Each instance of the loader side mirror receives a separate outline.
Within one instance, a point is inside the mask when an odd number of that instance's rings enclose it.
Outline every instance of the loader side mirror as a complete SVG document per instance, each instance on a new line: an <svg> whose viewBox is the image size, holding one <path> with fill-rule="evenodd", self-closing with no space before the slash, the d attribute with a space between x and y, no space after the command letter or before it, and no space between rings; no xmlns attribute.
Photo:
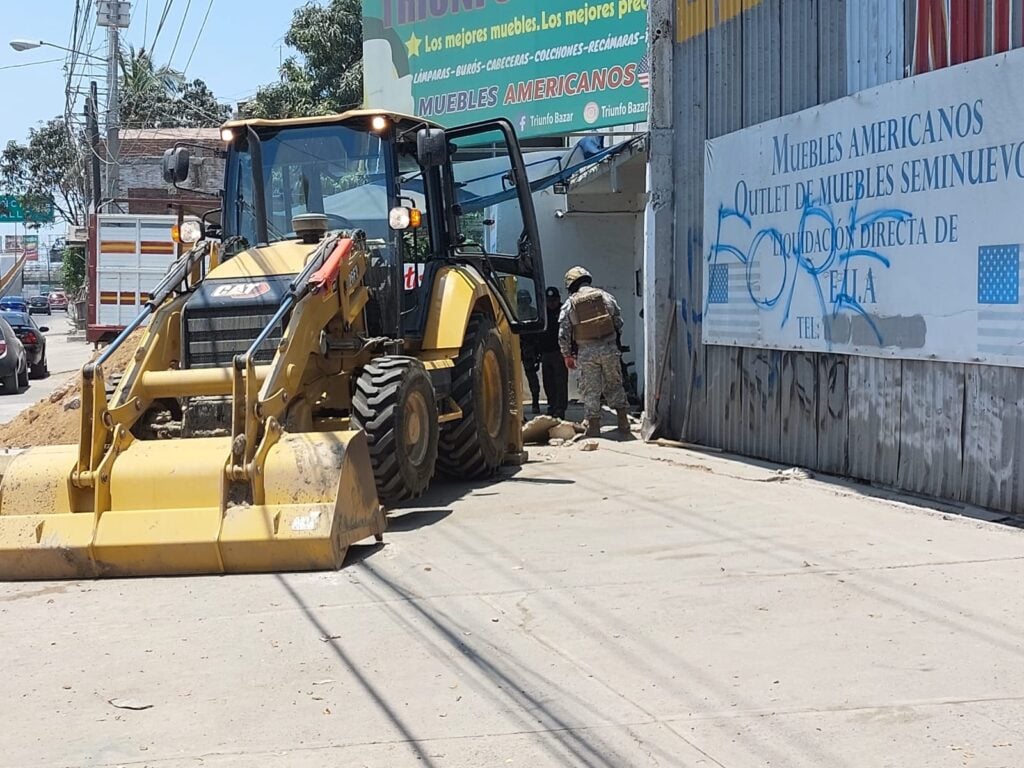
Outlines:
<svg viewBox="0 0 1024 768"><path fill-rule="evenodd" d="M170 184L177 184L185 181L189 177L190 163L190 154L187 148L183 147L176 147L165 151L163 157L162 165L163 177L165 181Z"/></svg>
<svg viewBox="0 0 1024 768"><path fill-rule="evenodd" d="M422 168L440 167L446 164L448 160L448 140L444 130L435 128L423 128L417 132L417 159Z"/></svg>

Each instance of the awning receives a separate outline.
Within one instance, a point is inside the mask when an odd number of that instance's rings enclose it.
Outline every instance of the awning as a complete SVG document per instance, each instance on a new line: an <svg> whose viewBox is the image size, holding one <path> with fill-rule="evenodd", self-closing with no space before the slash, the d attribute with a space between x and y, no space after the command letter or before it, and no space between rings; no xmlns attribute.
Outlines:
<svg viewBox="0 0 1024 768"><path fill-rule="evenodd" d="M584 169L604 162L634 147L645 138L638 136L604 149L588 157L584 156L583 147L578 144L571 149L545 150L523 153L532 192L537 192L568 180ZM465 212L478 211L516 197L516 191L509 178L509 164L507 159L503 156L459 163L459 175L463 178L458 189L459 202ZM422 181L417 175L403 181L403 190L412 190L422 193Z"/></svg>
<svg viewBox="0 0 1024 768"><path fill-rule="evenodd" d="M603 195L628 190L639 192L646 192L647 134L642 134L625 143L621 151L604 158L601 162L589 165L576 172L568 181L569 193L574 196Z"/></svg>

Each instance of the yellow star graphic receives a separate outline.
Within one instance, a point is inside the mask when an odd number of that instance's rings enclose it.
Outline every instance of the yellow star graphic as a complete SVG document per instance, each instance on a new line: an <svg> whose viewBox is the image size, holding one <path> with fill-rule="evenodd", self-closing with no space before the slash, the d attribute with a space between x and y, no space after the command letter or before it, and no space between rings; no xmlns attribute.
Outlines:
<svg viewBox="0 0 1024 768"><path fill-rule="evenodd" d="M414 30L409 39L405 43L408 52L408 56L411 57L420 55L420 47L423 39L417 37Z"/></svg>

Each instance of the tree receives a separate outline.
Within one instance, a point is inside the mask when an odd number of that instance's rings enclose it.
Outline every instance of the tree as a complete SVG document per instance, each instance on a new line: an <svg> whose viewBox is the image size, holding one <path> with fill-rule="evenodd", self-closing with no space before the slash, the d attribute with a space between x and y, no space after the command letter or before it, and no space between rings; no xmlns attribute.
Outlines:
<svg viewBox="0 0 1024 768"><path fill-rule="evenodd" d="M210 88L200 79L186 81L185 76L168 65L156 66L147 51L130 47L127 53L120 56L121 86L119 101L122 125L128 128L191 127L216 127L230 116L230 108L219 103Z"/></svg>
<svg viewBox="0 0 1024 768"><path fill-rule="evenodd" d="M281 81L263 86L244 109L249 117L275 118L307 116L340 112L362 103L362 23L361 0L329 0L325 6L311 1L295 11L284 41L300 54L286 59L280 69Z"/></svg>
<svg viewBox="0 0 1024 768"><path fill-rule="evenodd" d="M184 76L167 65L157 67L148 52L130 46L127 55L122 52L119 57L119 65L121 70L119 99L120 117L122 125L134 128L153 127L152 123L159 121L167 102L175 96L183 84Z"/></svg>
<svg viewBox="0 0 1024 768"><path fill-rule="evenodd" d="M78 296L85 284L86 274L86 261L84 248L68 246L63 250L60 272L61 283L69 298Z"/></svg>
<svg viewBox="0 0 1024 768"><path fill-rule="evenodd" d="M230 118L232 109L227 105L219 103L212 91L202 79L195 79L184 85L177 99L171 102L168 119L175 120L177 127L216 127Z"/></svg>
<svg viewBox="0 0 1024 768"><path fill-rule="evenodd" d="M56 212L73 226L82 224L85 217L86 200L83 161L85 149L80 136L61 118L52 119L40 127L30 129L27 145L11 141L0 155L0 191L19 197L25 211L37 210L52 201ZM40 226L29 222L27 226Z"/></svg>

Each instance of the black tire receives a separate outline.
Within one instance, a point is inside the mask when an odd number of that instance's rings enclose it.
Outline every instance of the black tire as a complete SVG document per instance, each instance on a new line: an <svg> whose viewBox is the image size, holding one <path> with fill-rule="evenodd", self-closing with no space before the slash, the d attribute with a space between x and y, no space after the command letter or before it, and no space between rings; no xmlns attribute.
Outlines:
<svg viewBox="0 0 1024 768"><path fill-rule="evenodd" d="M429 375L420 361L409 357L389 356L379 358L366 366L356 380L352 403L351 426L366 433L378 494L383 503L392 503L419 496L427 489L434 474L437 459L439 434L437 406L433 385Z"/></svg>
<svg viewBox="0 0 1024 768"><path fill-rule="evenodd" d="M32 366L30 372L30 377L37 379L44 379L49 376L48 365L45 355L38 365Z"/></svg>
<svg viewBox="0 0 1024 768"><path fill-rule="evenodd" d="M2 384L3 392L8 395L18 394L20 388L19 385L19 377L17 371L8 376L3 377L0 381L0 384Z"/></svg>
<svg viewBox="0 0 1024 768"><path fill-rule="evenodd" d="M18 373L18 390L26 389L30 386L29 375L29 366L26 359L24 370Z"/></svg>
<svg viewBox="0 0 1024 768"><path fill-rule="evenodd" d="M456 479L466 480L491 476L504 461L507 443L509 374L508 363L500 336L491 319L480 313L470 317L464 342L452 373L452 397L463 413L462 419L443 426L440 437L438 463L443 472Z"/></svg>

